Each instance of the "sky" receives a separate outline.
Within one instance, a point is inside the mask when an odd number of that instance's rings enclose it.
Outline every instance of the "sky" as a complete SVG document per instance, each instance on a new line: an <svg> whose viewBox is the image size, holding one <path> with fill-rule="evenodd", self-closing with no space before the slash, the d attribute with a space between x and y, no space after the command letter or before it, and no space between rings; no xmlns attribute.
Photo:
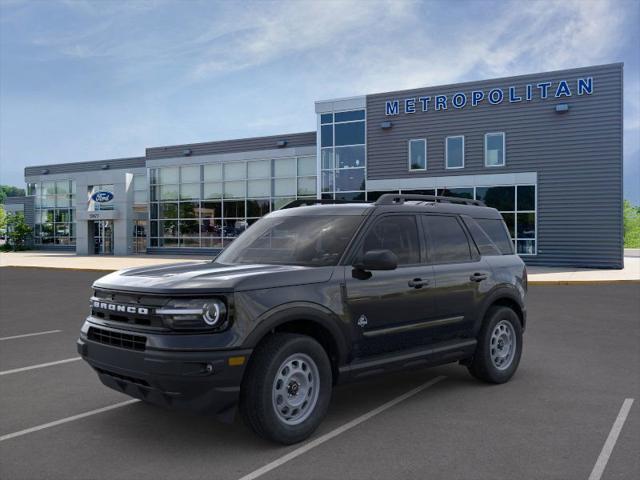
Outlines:
<svg viewBox="0 0 640 480"><path fill-rule="evenodd" d="M24 186L24 166L136 156L143 156L146 147L315 130L314 101L333 98L624 61L624 127L625 197L640 205L640 4L637 0L479 1L338 0L316 1L241 1L0 0L0 183Z"/></svg>

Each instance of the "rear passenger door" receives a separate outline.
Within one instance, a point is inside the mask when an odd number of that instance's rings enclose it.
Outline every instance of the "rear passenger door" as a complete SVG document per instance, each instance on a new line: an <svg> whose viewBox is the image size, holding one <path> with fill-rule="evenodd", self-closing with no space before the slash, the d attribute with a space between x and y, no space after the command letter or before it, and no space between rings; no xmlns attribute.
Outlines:
<svg viewBox="0 0 640 480"><path fill-rule="evenodd" d="M490 272L489 267L481 258L475 246L467 234L461 220L455 215L441 215L432 214L420 216L426 236L429 260L434 269L435 295L435 308L439 321L438 335L440 340L471 334L484 287L488 282Z"/></svg>

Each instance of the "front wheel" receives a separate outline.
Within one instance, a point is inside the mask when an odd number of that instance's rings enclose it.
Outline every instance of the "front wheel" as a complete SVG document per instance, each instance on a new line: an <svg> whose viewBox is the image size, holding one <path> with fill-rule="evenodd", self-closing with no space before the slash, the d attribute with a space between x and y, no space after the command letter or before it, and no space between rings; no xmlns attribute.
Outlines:
<svg viewBox="0 0 640 480"><path fill-rule="evenodd" d="M476 378L491 383L505 383L513 376L518 367L522 351L522 327L518 315L511 309L507 307L492 307L487 313L485 321L477 338L478 342L475 354L468 368L471 374Z"/></svg>
<svg viewBox="0 0 640 480"><path fill-rule="evenodd" d="M250 366L242 385L240 408L246 423L260 436L279 443L290 444L301 441L309 437L322 421L328 408L332 387L332 377L330 361L323 347L311 337L288 333L278 333L268 338L258 346L252 357Z"/></svg>

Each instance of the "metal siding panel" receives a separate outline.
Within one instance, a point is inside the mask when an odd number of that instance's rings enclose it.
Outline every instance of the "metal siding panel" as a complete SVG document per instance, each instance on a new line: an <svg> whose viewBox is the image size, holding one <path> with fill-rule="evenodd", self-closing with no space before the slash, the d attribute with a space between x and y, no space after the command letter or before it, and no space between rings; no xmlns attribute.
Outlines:
<svg viewBox="0 0 640 480"><path fill-rule="evenodd" d="M48 174L59 174L92 171L102 171L104 165L108 165L108 170L112 170L138 168L144 168L146 159L143 157L134 157L130 158L111 159L94 161L57 164L37 166L30 166L25 168L25 177L32 176L41 176L44 169L48 170Z"/></svg>
<svg viewBox="0 0 640 480"><path fill-rule="evenodd" d="M587 266L621 268L623 264L622 213L622 63L516 77L372 95L367 97L367 179L406 178L538 171L538 256L525 258L530 265ZM545 81L556 83L564 78L575 91L575 79L586 76L593 76L594 92L590 95L555 98L539 99L534 89L534 100L515 103L505 101L498 105L483 105L433 112L433 96L450 95L461 91L468 95L473 90L482 89L486 94L490 88L501 87L508 96L508 86L516 86L521 93L525 85ZM484 167L484 133L501 131L506 133L506 167ZM445 136L465 134L465 169L445 170L444 148ZM407 141L412 138L428 138L427 172L409 172L407 166ZM384 115L385 100L399 99L402 113L402 99L423 96L432 96L429 112L421 112L419 103L415 114ZM559 115L553 108L559 103L569 103L569 112ZM394 124L390 130L381 130L381 122L390 120Z"/></svg>
<svg viewBox="0 0 640 480"><path fill-rule="evenodd" d="M199 155L240 152L259 150L265 150L277 148L277 142L283 140L287 141L286 148L306 146L312 146L316 144L316 132L305 132L301 133L284 134L271 136L229 140L212 142L156 147L146 149L146 159L154 159L180 157L188 158ZM184 156L182 151L189 149L193 152L188 156Z"/></svg>

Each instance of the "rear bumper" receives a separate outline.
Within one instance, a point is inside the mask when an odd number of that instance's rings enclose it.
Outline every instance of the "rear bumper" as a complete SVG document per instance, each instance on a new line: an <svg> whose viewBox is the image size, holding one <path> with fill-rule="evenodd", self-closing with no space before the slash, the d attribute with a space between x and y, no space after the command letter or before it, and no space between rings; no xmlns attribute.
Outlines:
<svg viewBox="0 0 640 480"><path fill-rule="evenodd" d="M233 409L238 402L242 378L251 350L198 351L150 350L138 351L104 344L88 339L84 330L77 342L77 348L80 355L96 372L104 385L133 397L164 407L188 410L201 413L222 414ZM245 357L244 364L237 366L229 366L229 357Z"/></svg>

